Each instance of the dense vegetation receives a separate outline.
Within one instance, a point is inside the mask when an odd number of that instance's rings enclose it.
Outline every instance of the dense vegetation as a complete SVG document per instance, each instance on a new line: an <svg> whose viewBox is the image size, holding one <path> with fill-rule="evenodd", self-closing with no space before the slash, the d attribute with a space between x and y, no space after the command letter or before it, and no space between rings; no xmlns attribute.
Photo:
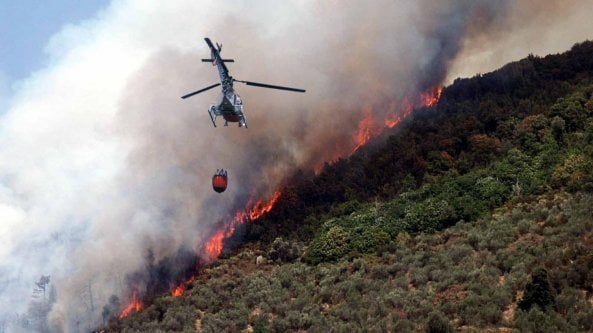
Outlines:
<svg viewBox="0 0 593 333"><path fill-rule="evenodd" d="M257 332L312 331L417 331L444 332L460 329L506 328L532 332L593 331L593 195L593 83L593 42L576 44L569 53L541 58L532 56L489 74L456 81L445 89L438 106L417 110L385 142L372 145L348 159L327 166L319 176L299 172L285 187L281 199L267 216L247 226L243 233L251 242L203 272L183 298L162 297L140 313L110 324L109 330L146 331L239 331L247 329ZM269 263L255 266L255 255L264 254Z"/></svg>
<svg viewBox="0 0 593 333"><path fill-rule="evenodd" d="M546 332L591 331L593 327L592 285L593 255L591 251L593 240L593 196L558 194L538 197L529 201L510 204L491 216L472 223L460 223L441 233L410 235L404 232L400 233L396 248L381 255L369 255L316 265L310 265L299 261L285 262L280 259L256 266L254 258L260 250L249 246L237 254L204 271L183 298L162 297L143 311L115 324L112 329L134 332L165 331L181 331L194 332L197 326L204 332L240 331L250 327L256 332L278 332L305 330L312 332L326 332L330 326L335 332L376 331L443 331L435 328L451 328L479 329L508 327L523 331Z"/></svg>

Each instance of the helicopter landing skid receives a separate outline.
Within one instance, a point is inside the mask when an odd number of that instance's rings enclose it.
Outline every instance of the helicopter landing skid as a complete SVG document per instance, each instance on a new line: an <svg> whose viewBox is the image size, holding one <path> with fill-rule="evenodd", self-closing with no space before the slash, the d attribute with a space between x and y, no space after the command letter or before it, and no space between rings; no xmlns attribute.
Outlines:
<svg viewBox="0 0 593 333"><path fill-rule="evenodd" d="M246 123L245 116L243 115L241 115L241 118L238 125L240 127L245 127L246 129L248 128Z"/></svg>
<svg viewBox="0 0 593 333"><path fill-rule="evenodd" d="M211 119L214 126L215 127L217 127L215 122L216 116L217 118L216 111L216 107L213 105L212 104L208 110L208 114L209 113Z"/></svg>

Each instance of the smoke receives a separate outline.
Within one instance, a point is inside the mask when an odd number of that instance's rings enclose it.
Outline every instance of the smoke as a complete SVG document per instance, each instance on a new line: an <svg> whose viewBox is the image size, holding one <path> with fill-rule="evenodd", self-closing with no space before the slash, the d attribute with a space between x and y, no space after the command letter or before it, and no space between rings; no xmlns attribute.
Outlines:
<svg viewBox="0 0 593 333"><path fill-rule="evenodd" d="M589 23L593 7L593 2L575 0L553 1L521 0L513 3L508 15L499 19L487 31L475 29L463 40L461 51L450 67L446 82L451 82L458 77L465 77L494 70L509 62L523 58L531 54L542 56L549 54L564 52L576 43L593 39L593 26Z"/></svg>
<svg viewBox="0 0 593 333"><path fill-rule="evenodd" d="M151 2L130 0L116 1L89 21L77 26L66 26L47 46L51 65L21 82L0 122L0 325L23 326L20 314L26 313L34 283L43 275L49 275L57 296L48 317L49 331L87 330L100 324L103 307L114 294L125 304L135 287L142 294L153 280L165 285L180 273L217 225L250 197L260 198L271 194L282 180L297 168L310 168L339 153L350 152L356 145L352 138L366 109L371 111L377 124L396 112L403 98L444 82L452 67L461 68L465 61L459 56L489 49L478 40L498 41L494 44L521 43L522 39L505 40L505 22L511 21L514 30L540 28L543 43L568 17L550 23L538 17L526 19L526 0L511 4L507 1L374 1L371 5L361 1L337 2L296 1L291 3L272 1L201 1ZM249 128L213 126L205 110L216 98L216 89L182 101L180 96L219 81L215 69L199 60L209 55L203 36L223 43L222 56L236 60L227 66L236 79L306 88L306 95L244 86L238 83L234 86L243 99ZM220 167L229 171L229 187L224 194L213 193L210 183L213 172ZM151 267L158 267L162 275L151 275ZM522 44L513 44L514 49L525 51ZM576 11L560 11L569 15L581 14ZM502 47L499 58L506 59Z"/></svg>

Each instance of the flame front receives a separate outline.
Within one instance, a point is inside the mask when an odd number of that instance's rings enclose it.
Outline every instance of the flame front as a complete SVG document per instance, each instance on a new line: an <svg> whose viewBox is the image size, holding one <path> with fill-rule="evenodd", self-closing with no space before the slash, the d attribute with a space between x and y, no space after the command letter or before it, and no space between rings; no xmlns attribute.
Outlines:
<svg viewBox="0 0 593 333"><path fill-rule="evenodd" d="M263 200L258 201L253 207L249 213L249 216L252 222L253 221L259 219L262 215L267 213L271 211L271 210L279 199L282 193L278 191L273 194L272 198L268 201L267 202Z"/></svg>
<svg viewBox="0 0 593 333"><path fill-rule="evenodd" d="M424 106L428 107L433 106L437 104L441 96L443 88L439 86L440 87L434 87L422 93L421 94L420 99L421 97L421 105Z"/></svg>
<svg viewBox="0 0 593 333"><path fill-rule="evenodd" d="M274 206L281 196L281 191L276 191L269 200L260 200L253 204L253 196L248 202L246 206L248 208L244 211L237 211L233 219L218 230L214 234L206 243L201 250L209 260L212 261L218 258L222 252L224 245L224 240L230 238L234 233L237 225L243 224L248 221L252 222L258 219L263 215L269 212Z"/></svg>
<svg viewBox="0 0 593 333"><path fill-rule="evenodd" d="M138 292L136 288L133 292L132 299L130 303L120 312L119 319L123 319L129 315L133 312L139 312L142 308L142 304L138 297Z"/></svg>
<svg viewBox="0 0 593 333"><path fill-rule="evenodd" d="M393 102L388 105L387 115L382 124L375 119L372 107L368 106L363 109L363 117L358 124L358 129L352 140L350 147L355 147L352 149L345 148L345 145L336 142L336 148L332 151L328 153L324 161L314 166L313 170L318 176L322 170L325 163L333 164L341 158L347 157L353 154L375 137L381 134L387 128L393 128L412 113L414 108L423 107L430 107L437 104L441 96L443 88L439 86L427 90L412 100L408 97L404 97L399 106Z"/></svg>
<svg viewBox="0 0 593 333"><path fill-rule="evenodd" d="M324 161L324 163L332 163L345 156L350 156L372 139L380 134L387 128L392 128L396 126L405 118L411 114L415 107L428 107L436 105L442 95L442 87L435 87L420 94L416 103L411 102L409 98L405 97L398 108L394 103L389 105L388 117L386 117L383 124L377 123L371 106L363 108L363 116L358 125L358 130L353 138L354 148L348 152L347 145L338 142L329 160ZM247 202L246 209L237 211L232 220L218 229L202 247L201 251L208 260L215 261L221 254L224 247L224 240L230 238L234 233L237 226L248 221L253 222L265 214L270 212L281 196L281 191L276 191L269 200L260 200L254 203L253 196ZM125 307L120 315L120 319L125 317L134 311L138 312L142 307L135 289L132 302ZM171 296L176 297L183 295L186 287L193 279L181 283L171 290ZM314 172L318 175L323 166L323 164L314 166Z"/></svg>
<svg viewBox="0 0 593 333"><path fill-rule="evenodd" d="M171 291L171 296L174 297L178 297L182 296L184 291L185 291L185 283L181 283Z"/></svg>
<svg viewBox="0 0 593 333"><path fill-rule="evenodd" d="M364 109L364 118L359 122L358 127L358 131L354 138L356 145L352 153L356 151L374 137L381 133L383 129L377 126L376 126L374 117L372 112L372 108L369 106Z"/></svg>
<svg viewBox="0 0 593 333"><path fill-rule="evenodd" d="M204 247L204 251L207 257L211 259L216 259L221 254L223 247L223 242L225 234L223 230L218 230L207 242Z"/></svg>

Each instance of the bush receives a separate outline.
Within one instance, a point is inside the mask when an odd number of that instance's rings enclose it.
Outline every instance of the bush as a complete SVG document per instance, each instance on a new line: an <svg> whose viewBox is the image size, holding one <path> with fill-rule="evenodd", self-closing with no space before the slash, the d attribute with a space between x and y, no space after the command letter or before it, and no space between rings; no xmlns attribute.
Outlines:
<svg viewBox="0 0 593 333"><path fill-rule="evenodd" d="M433 198L431 198L419 203L411 204L406 208L403 222L407 231L412 233L421 232L429 232L439 230L452 224L455 216L453 207L445 200L437 200Z"/></svg>
<svg viewBox="0 0 593 333"><path fill-rule="evenodd" d="M312 263L316 264L327 261L334 261L343 257L350 251L351 234L341 226L332 226L327 232L323 233L312 241L307 251L306 259Z"/></svg>
<svg viewBox="0 0 593 333"><path fill-rule="evenodd" d="M426 326L425 332L430 333L449 333L454 331L449 322L442 312L431 312L428 319Z"/></svg>
<svg viewBox="0 0 593 333"><path fill-rule="evenodd" d="M253 326L253 333L267 333L269 332L268 327L268 323L267 319L263 316L258 316L254 319Z"/></svg>
<svg viewBox="0 0 593 333"><path fill-rule="evenodd" d="M273 242L270 249L267 254L268 258L276 262L291 262L297 259L301 255L300 250L297 244L293 242L283 240L281 237L277 237Z"/></svg>
<svg viewBox="0 0 593 333"><path fill-rule="evenodd" d="M552 176L552 184L558 187L565 187L572 191L582 189L585 182L590 181L589 173L591 169L591 161L581 154L577 153L571 153L566 157L562 163L556 167Z"/></svg>
<svg viewBox="0 0 593 333"><path fill-rule="evenodd" d="M562 332L577 331L573 328L570 330L565 320L556 313L552 311L544 313L539 307L535 307L527 312L522 311L518 311L513 325L521 332L532 333L553 333Z"/></svg>
<svg viewBox="0 0 593 333"><path fill-rule="evenodd" d="M518 304L519 308L525 311L530 310L535 305L539 306L541 310L545 311L550 307L554 307L554 298L548 278L548 272L544 269L538 269L533 273L531 282L526 285L523 299Z"/></svg>

